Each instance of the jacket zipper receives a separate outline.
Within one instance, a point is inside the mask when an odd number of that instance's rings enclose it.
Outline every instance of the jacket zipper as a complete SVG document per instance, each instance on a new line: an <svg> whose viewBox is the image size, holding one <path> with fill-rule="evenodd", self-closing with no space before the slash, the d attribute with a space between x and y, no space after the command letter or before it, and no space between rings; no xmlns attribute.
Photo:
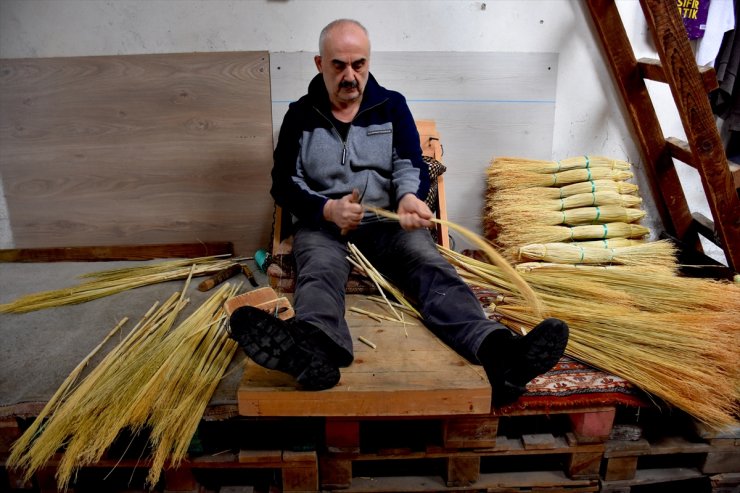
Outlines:
<svg viewBox="0 0 740 493"><path fill-rule="evenodd" d="M333 123L331 119L321 112L316 106L312 106L314 110L318 113L329 122L336 134L339 137L343 147L342 150L341 165L344 166L346 162L347 148L347 139L343 139L340 134L336 127ZM350 127L354 121L359 115L384 103L387 101L387 98L374 105L364 109L358 112L355 116L350 123ZM349 136L349 128L347 134Z"/></svg>

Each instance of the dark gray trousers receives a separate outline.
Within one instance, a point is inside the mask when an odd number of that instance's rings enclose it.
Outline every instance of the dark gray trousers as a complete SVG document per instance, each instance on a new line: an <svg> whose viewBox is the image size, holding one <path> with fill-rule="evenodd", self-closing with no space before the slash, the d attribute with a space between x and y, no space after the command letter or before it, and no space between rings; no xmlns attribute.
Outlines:
<svg viewBox="0 0 740 493"><path fill-rule="evenodd" d="M346 367L353 359L352 340L345 318L345 288L351 268L348 257L347 241L353 243L369 261L413 302L422 315L424 323L435 335L461 355L474 363L479 363L476 354L483 339L493 331L506 328L501 324L488 319L475 295L450 264L439 253L428 230L404 231L398 222L383 221L364 225L344 236L332 231L300 227L295 234L293 248L297 269L297 280L294 298L294 307L297 319L308 322L319 328L346 353L347 359L336 363Z"/></svg>

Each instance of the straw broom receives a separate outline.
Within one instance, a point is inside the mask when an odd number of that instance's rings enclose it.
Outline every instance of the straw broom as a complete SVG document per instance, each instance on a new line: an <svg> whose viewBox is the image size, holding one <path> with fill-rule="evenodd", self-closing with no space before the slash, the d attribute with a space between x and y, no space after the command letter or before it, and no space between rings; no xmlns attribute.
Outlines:
<svg viewBox="0 0 740 493"><path fill-rule="evenodd" d="M553 316L567 320L571 330L567 354L632 382L645 391L684 411L713 428L736 424L738 390L737 360L740 340L736 322L729 320L726 313L687 313L661 314L636 311L613 312L606 314L603 307L589 311L583 306L574 307L572 301L565 298L561 306L548 306ZM498 305L496 311L511 320L531 326L538 320L520 307Z"/></svg>
<svg viewBox="0 0 740 493"><path fill-rule="evenodd" d="M642 266L638 268L627 266L603 266L560 264L534 262L518 264L517 268L527 280L538 289L541 283L566 286L572 286L582 282L595 284L608 287L613 291L628 294L632 299L632 305L641 310L647 311L671 313L698 310L720 313L728 313L730 318L737 319L740 314L740 285L708 279L680 277L671 269Z"/></svg>
<svg viewBox="0 0 740 493"><path fill-rule="evenodd" d="M555 263L576 264L603 264L612 263L628 265L650 265L676 269L676 249L672 243L666 240L661 241L649 242L640 245L616 248L592 248L570 243L554 243L525 245L519 248L519 258L526 260L536 260Z"/></svg>
<svg viewBox="0 0 740 493"><path fill-rule="evenodd" d="M190 275L191 265L197 265L193 271L194 276L206 275L230 266L234 262L230 260L217 259L217 256L192 259L187 259L165 262L152 265L102 271L81 276L90 280L71 287L31 294L19 298L11 302L0 305L0 313L22 313L42 309L86 302L143 286L185 278Z"/></svg>
<svg viewBox="0 0 740 493"><path fill-rule="evenodd" d="M559 211L538 210L522 211L517 214L507 214L498 219L497 223L502 228L513 228L526 229L533 224L542 225L570 225L601 224L615 222L634 223L645 217L646 212L639 209L626 208L615 205L606 205L595 207L584 207Z"/></svg>
<svg viewBox="0 0 740 493"><path fill-rule="evenodd" d="M577 194L561 198L551 198L527 189L523 191L508 189L492 193L486 204L491 211L507 210L520 211L540 210L545 211L560 211L585 207L612 205L616 205L624 207L639 207L643 200L636 195L622 194L612 190Z"/></svg>
<svg viewBox="0 0 740 493"><path fill-rule="evenodd" d="M495 196L507 196L508 199L518 201L522 196L536 200L556 200L578 195L585 195L595 193L613 192L622 195L635 195L639 190L638 185L623 181L617 181L609 179L603 179L572 183L561 187L541 186L529 187L523 190L520 188L495 188L495 194L488 194Z"/></svg>
<svg viewBox="0 0 740 493"><path fill-rule="evenodd" d="M547 174L523 171L500 170L492 166L488 170L488 184L495 189L542 187L558 187L575 183L606 179L618 181L625 181L633 178L633 172L622 170L612 170L607 168L577 169Z"/></svg>
<svg viewBox="0 0 740 493"><path fill-rule="evenodd" d="M529 159L516 157L500 157L493 160L493 164L497 167L503 169L521 170L540 173L551 173L575 169L600 168L604 168L622 170L628 170L632 167L629 162L600 156L593 156L583 155L556 161L550 161Z"/></svg>
<svg viewBox="0 0 740 493"><path fill-rule="evenodd" d="M520 245L539 243L548 243L587 240L596 240L616 238L623 238L638 239L649 235L649 229L640 225L618 222L598 225L568 226L533 225L528 228L501 228L496 240L501 245L506 248L514 248Z"/></svg>
<svg viewBox="0 0 740 493"><path fill-rule="evenodd" d="M703 308L703 303L684 295L685 291L679 288L676 300L682 304L682 309L669 313L645 311L612 302L595 289L591 301L583 297L582 285L606 285L599 279L583 279L578 276L561 276L555 280L546 275L536 275L537 270L522 273L538 293L552 315L567 321L571 328L568 354L626 379L645 390L686 411L705 423L718 427L733 422L737 407L737 367L739 330L734 320L739 312L737 305L722 305L719 311ZM480 270L487 274L476 283L504 293L503 302L499 301L494 309L507 325L523 324L529 328L539 322L510 290L497 268L453 253L450 257L456 267L467 271ZM674 276L666 292L674 292L682 280ZM686 290L695 291L704 280L692 280ZM705 283L710 291L714 291L714 283ZM636 295L644 301L645 291ZM611 289L617 295L620 289ZM654 304L660 306L661 298ZM657 282L666 282L666 277Z"/></svg>

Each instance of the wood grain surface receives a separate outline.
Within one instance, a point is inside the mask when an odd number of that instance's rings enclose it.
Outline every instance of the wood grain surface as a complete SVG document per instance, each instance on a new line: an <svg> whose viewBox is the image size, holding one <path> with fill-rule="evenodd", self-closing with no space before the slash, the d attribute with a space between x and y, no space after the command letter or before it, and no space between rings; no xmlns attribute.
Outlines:
<svg viewBox="0 0 740 493"><path fill-rule="evenodd" d="M471 364L443 343L418 321L409 317L405 332L403 324L386 321L379 322L348 309L354 307L377 313L389 314L389 310L361 295L348 295L346 319L353 335L355 360L349 367L341 369L342 378L336 387L321 392L301 391L292 377L282 373L265 369L248 360L237 395L240 414L250 416L412 416L486 414L490 412L491 388L482 367ZM360 335L376 345L375 349L359 341Z"/></svg>
<svg viewBox="0 0 740 493"><path fill-rule="evenodd" d="M269 192L272 147L269 60L267 52L234 52L0 60L0 165L15 248L223 241L232 241L238 254L249 254L268 245L273 205Z"/></svg>

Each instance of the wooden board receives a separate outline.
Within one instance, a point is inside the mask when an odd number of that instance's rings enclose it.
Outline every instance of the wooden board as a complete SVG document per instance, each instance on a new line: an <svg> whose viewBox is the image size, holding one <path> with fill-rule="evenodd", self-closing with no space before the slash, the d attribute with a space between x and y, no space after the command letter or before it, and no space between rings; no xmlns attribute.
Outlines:
<svg viewBox="0 0 740 493"><path fill-rule="evenodd" d="M443 162L448 168L445 179L449 220L480 232L483 212L486 170L493 157L522 156L537 159L551 159L558 64L558 53L452 52L372 52L371 71L381 85L404 94L416 120L433 119L442 138ZM309 81L317 73L311 52L272 53L270 57L273 119L275 140L289 103L305 94ZM574 153L581 154L589 150L579 149ZM457 247L465 242L458 238Z"/></svg>
<svg viewBox="0 0 740 493"><path fill-rule="evenodd" d="M232 241L238 254L249 255L268 245L273 207L269 192L272 146L270 103L269 60L267 52L231 52L0 60L0 166L14 248Z"/></svg>
<svg viewBox="0 0 740 493"><path fill-rule="evenodd" d="M408 319L412 323L406 326L407 337L402 324L387 321L377 322L364 315L350 311L351 306L382 314L385 308L360 295L348 295L347 300L347 320L354 338L355 362L343 370L339 385L331 389L319 392L300 391L291 376L268 370L248 361L237 395L240 415L249 416L422 416L472 414L486 414L490 412L491 389L482 367L472 365L440 341L415 319ZM358 340L361 335L376 345L375 350Z"/></svg>

